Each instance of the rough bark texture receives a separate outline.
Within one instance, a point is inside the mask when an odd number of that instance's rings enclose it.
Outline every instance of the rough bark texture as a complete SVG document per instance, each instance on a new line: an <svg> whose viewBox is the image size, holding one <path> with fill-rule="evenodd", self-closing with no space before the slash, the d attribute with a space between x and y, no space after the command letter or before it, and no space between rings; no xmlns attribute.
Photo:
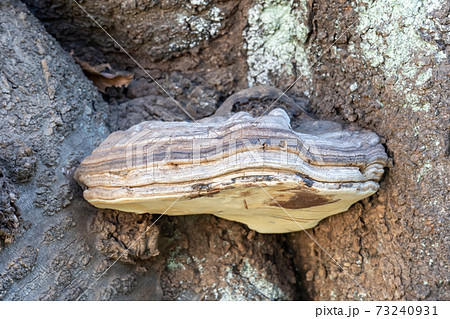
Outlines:
<svg viewBox="0 0 450 319"><path fill-rule="evenodd" d="M115 68L135 72L135 80L128 89L108 89L103 103L73 61L18 2L8 0L0 5L1 94L0 179L0 297L4 299L77 299L89 285L96 284L81 298L92 299L285 299L308 298L317 300L392 299L449 299L449 248L448 217L450 136L449 127L449 3L436 1L358 1L350 3L339 1L102 1L83 1L82 5L196 119L210 115L227 96L250 85L271 84L283 90L299 76L289 94L295 98L309 98L312 111L320 118L343 122L351 126L370 129L383 136L391 162L378 193L364 202L355 204L348 212L326 219L311 231L278 236L256 234L239 224L204 216L162 217L157 223L160 232L158 245L159 255L155 257L154 235L106 272L99 281L95 281L115 260L108 257L125 250L136 234L138 221L114 212L97 212L80 198L80 190L63 175L62 169L72 169L110 130L125 129L146 119L176 120L188 118L164 92L73 3L60 0L25 0L32 11L66 50L93 64L107 62ZM146 225L157 218L148 216L142 221ZM266 104L253 103L252 107L264 109ZM126 238L116 230L128 230ZM325 249L342 268L331 260Z"/></svg>
<svg viewBox="0 0 450 319"><path fill-rule="evenodd" d="M429 1L390 1L360 2L353 8L344 6L338 2L315 2L312 12L312 32L308 42L315 57L326 53L315 67L314 94L311 99L312 107L320 117L346 121L375 131L385 139L388 153L392 159L392 165L387 171L379 192L368 201L355 205L349 212L326 220L311 233L322 246L344 269L340 269L304 234L292 234L291 240L299 249L296 263L302 268L309 294L315 299L348 299L369 298L390 300L395 299L449 299L449 230L449 152L450 142L449 59L449 3L436 4ZM338 35L349 28L348 32L338 40ZM323 49L333 44L332 49L325 53ZM345 272L349 273L359 284L358 286Z"/></svg>

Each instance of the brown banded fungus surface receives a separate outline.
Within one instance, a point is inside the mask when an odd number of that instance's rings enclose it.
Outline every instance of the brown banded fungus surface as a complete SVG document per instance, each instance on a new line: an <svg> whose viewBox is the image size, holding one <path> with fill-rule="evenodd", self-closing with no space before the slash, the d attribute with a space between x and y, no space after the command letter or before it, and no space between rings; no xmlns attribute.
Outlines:
<svg viewBox="0 0 450 319"><path fill-rule="evenodd" d="M343 130L341 126L335 123L305 120L296 132L291 128L289 115L282 109L275 109L267 115L255 118L245 112L238 112L231 116L215 116L195 122L169 122L149 121L138 124L125 131L119 131L112 134L89 156L83 161L75 173L76 180L86 187L83 197L94 206L136 213L151 213L172 215L209 214L247 224L250 228L262 233L285 233L313 227L325 217L345 211L354 203L376 192L379 186L378 181L384 172L387 156L378 136L373 132Z"/></svg>

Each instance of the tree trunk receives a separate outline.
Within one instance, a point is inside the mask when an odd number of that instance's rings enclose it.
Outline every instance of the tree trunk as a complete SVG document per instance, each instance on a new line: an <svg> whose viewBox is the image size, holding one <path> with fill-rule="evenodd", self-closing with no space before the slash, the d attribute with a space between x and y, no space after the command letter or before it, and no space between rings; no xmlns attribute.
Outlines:
<svg viewBox="0 0 450 319"><path fill-rule="evenodd" d="M189 2L143 1L85 1L81 4L142 67L144 71L74 3L61 0L23 0L39 21L18 0L7 0L0 3L0 298L7 300L227 300L303 299L324 300L422 300L449 299L448 272L448 238L450 129L449 84L449 4L433 5L434 1L361 1L347 5L337 1L193 1ZM84 202L81 190L71 177L74 168L112 131L125 129L144 120L189 120L149 76L154 79L195 118L209 117L230 94L258 84L272 85L288 92L292 98L309 102L309 108L318 118L341 122L350 127L372 130L382 137L391 161L376 195L352 206L350 211L328 218L311 230L284 235L263 235L250 230L246 226L205 215L177 217L137 215L97 209ZM77 57L94 65L109 62L114 69L135 73L129 88L108 88L101 97L68 53L72 50ZM263 101L249 106L264 110Z"/></svg>

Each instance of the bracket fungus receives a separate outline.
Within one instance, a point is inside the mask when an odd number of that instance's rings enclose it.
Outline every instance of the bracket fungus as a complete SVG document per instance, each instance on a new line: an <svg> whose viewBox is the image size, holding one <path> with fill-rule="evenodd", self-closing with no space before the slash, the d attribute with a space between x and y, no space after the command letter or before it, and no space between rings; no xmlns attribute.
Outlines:
<svg viewBox="0 0 450 319"><path fill-rule="evenodd" d="M334 122L305 119L295 131L291 128L289 115L282 109L278 108L261 117L252 117L249 113L239 112L229 116L215 116L195 122L169 122L149 121L140 123L127 130L113 133L81 163L75 172L75 179L85 187L84 198L96 207L136 213L151 213L172 215L213 214L219 217L247 224L250 228L262 233L285 233L314 227L321 220L331 215L346 211L352 204L376 192L387 161L387 156L378 136L374 132L346 130Z"/></svg>

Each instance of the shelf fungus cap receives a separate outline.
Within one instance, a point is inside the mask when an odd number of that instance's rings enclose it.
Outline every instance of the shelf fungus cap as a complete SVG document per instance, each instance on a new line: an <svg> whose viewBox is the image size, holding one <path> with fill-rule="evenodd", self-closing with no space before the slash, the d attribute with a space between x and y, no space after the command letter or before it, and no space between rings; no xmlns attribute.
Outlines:
<svg viewBox="0 0 450 319"><path fill-rule="evenodd" d="M346 211L352 204L376 192L387 161L387 156L378 136L374 132L345 130L338 124L325 121L305 121L294 131L291 126L289 117L283 109L277 109L257 119L243 111L230 116L216 116L196 122L143 122L125 131L119 131L112 134L82 162L75 172L75 179L85 187L84 198L94 206L136 213L148 213L172 215L209 214L247 224L250 228L262 233L281 233L297 231L313 227L321 220L331 215Z"/></svg>

